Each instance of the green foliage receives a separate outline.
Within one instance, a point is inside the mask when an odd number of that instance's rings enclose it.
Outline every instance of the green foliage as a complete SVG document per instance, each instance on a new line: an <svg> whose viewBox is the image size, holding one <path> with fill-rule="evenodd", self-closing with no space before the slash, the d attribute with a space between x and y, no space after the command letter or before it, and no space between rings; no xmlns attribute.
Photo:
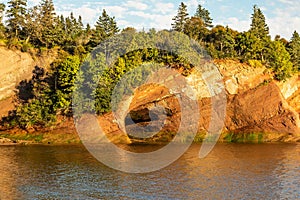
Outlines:
<svg viewBox="0 0 300 200"><path fill-rule="evenodd" d="M267 24L266 23L265 17L260 8L258 8L255 4L253 7L253 13L251 19L252 19L250 31L255 36L260 39L263 39L269 35L269 29Z"/></svg>
<svg viewBox="0 0 300 200"><path fill-rule="evenodd" d="M266 23L265 17L261 10L255 5L254 4L253 10L251 26L249 32L252 36L252 45L248 47L251 55L251 58L254 59L260 60L264 62L266 57L268 56L269 52L268 44L270 44L271 40L269 34L269 28L267 24Z"/></svg>
<svg viewBox="0 0 300 200"><path fill-rule="evenodd" d="M7 19L7 27L10 34L9 33L10 38L14 38L14 37L19 39L22 35L23 34L22 31L24 30L25 22L25 15L27 11L26 8L27 4L27 0L11 0L8 2Z"/></svg>
<svg viewBox="0 0 300 200"><path fill-rule="evenodd" d="M7 47L20 50L24 52L35 52L32 48L37 47L41 54L58 45L60 58L55 61L47 73L43 68L36 67L30 80L25 80L21 82L16 91L16 109L10 113L7 119L10 126L18 126L25 129L34 126L45 126L54 122L58 114L68 116L72 114L72 102L84 101L83 106L91 107L99 114L111 111L111 96L114 88L118 82L127 73L131 73L127 85L122 87L124 95L131 92L133 87L143 81L150 72L148 65L161 64L177 69L186 77L193 67L191 63L194 58L190 49L190 38L203 45L213 58L224 58L239 59L244 62L249 63L250 67L261 67L265 65L273 70L276 80L287 80L295 71L300 69L300 35L295 31L290 42L277 36L273 42L269 35L269 30L263 13L257 6L253 7L251 27L249 31L240 33L229 28L219 25L213 27L209 11L199 5L194 16L189 19L186 5L182 1L179 6L177 14L173 19L172 31L158 31L152 29L148 32L142 31L138 33L134 28L125 28L118 37L123 37L121 41L128 41L121 44L114 37L119 31L115 17L110 17L104 9L94 28L88 24L84 27L81 16L75 18L72 12L68 17L56 15L52 0L42 0L40 4L26 9L27 0L10 0L7 5L7 26L2 23L5 5L0 2L0 40L6 42ZM123 54L115 51L119 45L124 46ZM72 97L75 88L82 92ZM97 46L97 49L90 55L86 56L87 53ZM80 66L82 67L82 74L77 74ZM110 63L109 57L114 58L114 63ZM164 49L172 49L172 54ZM186 33L178 35L175 31ZM138 66L145 66L141 70ZM177 41L181 41L180 46ZM90 101L95 98L95 102ZM107 67L108 62L111 66Z"/></svg>
<svg viewBox="0 0 300 200"><path fill-rule="evenodd" d="M197 8L196 12L194 16L199 18L203 21L206 28L211 28L213 27L212 22L212 18L210 16L210 12L206 9L204 8L199 4Z"/></svg>
<svg viewBox="0 0 300 200"><path fill-rule="evenodd" d="M36 134L38 135L34 134L7 134L3 133L5 134L0 134L0 137L2 137L10 139L14 141L22 140L29 141L34 141L40 143L44 138L45 137L41 134Z"/></svg>
<svg viewBox="0 0 300 200"><path fill-rule="evenodd" d="M236 32L229 28L230 27L225 27L218 25L212 29L210 34L209 35L207 40L214 46L210 46L209 50L213 56L213 58L234 58L236 57L236 53L235 49L236 43L235 38Z"/></svg>
<svg viewBox="0 0 300 200"><path fill-rule="evenodd" d="M292 36L291 40L288 45L288 50L291 56L291 60L295 68L299 70L297 71L300 71L300 38L299 34L295 31Z"/></svg>
<svg viewBox="0 0 300 200"><path fill-rule="evenodd" d="M5 37L5 27L3 23L3 19L5 8L5 4L1 3L0 4L0 39L4 39Z"/></svg>
<svg viewBox="0 0 300 200"><path fill-rule="evenodd" d="M252 67L255 68L259 68L263 67L263 63L262 65L261 61L257 60L253 60L251 59L246 62Z"/></svg>
<svg viewBox="0 0 300 200"><path fill-rule="evenodd" d="M55 10L54 5L52 0L42 0L41 4L40 5L40 17L39 22L42 28L41 31L41 35L39 38L40 42L47 47L51 47L55 46L56 42L55 39L56 41L57 36L55 28Z"/></svg>
<svg viewBox="0 0 300 200"><path fill-rule="evenodd" d="M72 97L72 93L74 90L74 86L76 78L76 75L80 67L81 61L81 59L77 56L69 56L61 62L60 61L56 67L55 66L55 71L54 76L56 81L55 84L55 90L56 102L55 107L60 114L69 115L73 112L71 112Z"/></svg>
<svg viewBox="0 0 300 200"><path fill-rule="evenodd" d="M48 125L56 119L54 114L51 111L51 107L48 105L52 103L46 100L42 100L34 99L35 100L30 100L29 102L17 107L16 112L16 116L15 116L19 127L25 129L35 126L44 126Z"/></svg>
<svg viewBox="0 0 300 200"><path fill-rule="evenodd" d="M92 36L91 41L92 46L96 46L102 41L115 34L119 32L119 28L117 26L115 19L115 17L110 17L107 13L105 9L103 9L102 15L101 15L96 23L95 28L95 30Z"/></svg>
<svg viewBox="0 0 300 200"><path fill-rule="evenodd" d="M179 6L177 15L171 20L175 21L170 25L172 25L172 29L179 32L184 32L184 28L187 21L188 21L188 16L187 7L182 1L180 5L181 6Z"/></svg>
<svg viewBox="0 0 300 200"><path fill-rule="evenodd" d="M22 52L31 52L29 51L34 48L33 47L30 43L23 43L21 49Z"/></svg>
<svg viewBox="0 0 300 200"><path fill-rule="evenodd" d="M269 37L265 37L264 39L257 38L254 33L250 32L245 32L243 33L238 34L237 39L236 38L237 42L236 50L241 60L246 61L250 59L255 60L259 60L263 62L264 63L267 59L270 53L270 45L271 41Z"/></svg>
<svg viewBox="0 0 300 200"><path fill-rule="evenodd" d="M46 126L50 124L55 121L56 117L55 112L53 109L53 103L52 99L51 91L49 87L49 77L47 77L44 69L36 66L33 71L33 75L30 81L22 81L17 88L16 98L16 109L10 113L10 115L8 118L10 125L19 127L25 129L36 126Z"/></svg>
<svg viewBox="0 0 300 200"><path fill-rule="evenodd" d="M124 37L124 41L128 41L125 47L127 52L125 55L117 56L116 61L109 68L107 65L107 54L112 55L118 52L113 52L115 41L113 40L109 40L95 49L92 55L89 55L82 65L83 76L79 79L82 79L82 82L78 82L75 87L78 87L79 94L77 98L79 102L80 97L81 98L80 102L86 102L85 106L92 107L99 114L111 111L111 95L116 85L126 72L130 72L132 73L129 78L126 83L126 87L123 85L119 87L124 89L123 93L127 94L132 91L133 86L137 85L142 81L144 81L148 74L151 72L151 68L144 65L143 70L137 67L147 63L154 63L161 64L175 68L181 71L183 75L188 75L192 67L187 61L177 55L176 54L155 48L148 48L138 49L137 46L143 46L145 43L150 42L150 37L152 37L152 32L147 33L143 32L133 35L129 32L132 30L127 30L128 32L124 31L120 37ZM168 46L175 51L181 52L181 49L186 52L185 46L176 46L177 42L172 40L172 35L177 34L167 31L161 31L155 39L158 46ZM165 37L170 37L170 41L166 43L163 39ZM96 100L93 105L90 104L92 99ZM113 50L108 53L107 49ZM133 74L133 69L137 70ZM115 97L117 101L119 97ZM174 39L178 37L174 36Z"/></svg>
<svg viewBox="0 0 300 200"><path fill-rule="evenodd" d="M7 47L10 49L16 49L20 50L22 47L22 43L16 38L10 38L7 42Z"/></svg>
<svg viewBox="0 0 300 200"><path fill-rule="evenodd" d="M226 133L224 137L224 142L231 143L262 143L264 138L263 137L263 133L259 132L256 132L252 133Z"/></svg>
<svg viewBox="0 0 300 200"><path fill-rule="evenodd" d="M270 59L270 66L273 70L275 74L275 78L278 80L285 80L290 77L293 72L293 65L290 60L290 56L288 52L286 50L284 46L281 42L277 41L275 41L274 43L273 41L272 50L273 50Z"/></svg>
<svg viewBox="0 0 300 200"><path fill-rule="evenodd" d="M184 33L190 37L191 38L200 42L201 42L205 39L209 32L209 31L206 27L203 21L198 17L193 17L189 19L188 19L184 27Z"/></svg>
<svg viewBox="0 0 300 200"><path fill-rule="evenodd" d="M273 41L271 45L272 51L270 55L269 61L269 65L268 66L274 71L275 77L278 80L285 80L290 77L291 77L291 75L294 71L293 67L293 63L290 60L290 55L283 44L279 41Z"/></svg>

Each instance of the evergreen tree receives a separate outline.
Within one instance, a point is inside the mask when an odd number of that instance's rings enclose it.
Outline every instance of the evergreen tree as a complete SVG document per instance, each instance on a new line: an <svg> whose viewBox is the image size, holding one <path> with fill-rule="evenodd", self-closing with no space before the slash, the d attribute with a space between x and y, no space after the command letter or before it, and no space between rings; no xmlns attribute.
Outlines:
<svg viewBox="0 0 300 200"><path fill-rule="evenodd" d="M209 42L213 43L213 48L209 49L211 53L214 58L232 58L236 56L236 52L235 49L236 43L235 39L237 32L233 30L228 27L224 27L220 25L218 25L212 29L211 33L208 37Z"/></svg>
<svg viewBox="0 0 300 200"><path fill-rule="evenodd" d="M0 3L0 18L1 24L3 19L5 8L5 4L4 3Z"/></svg>
<svg viewBox="0 0 300 200"><path fill-rule="evenodd" d="M87 24L84 31L84 37L85 35L84 39L85 39L84 43L87 48L88 52L90 50L88 45L87 45L89 42L93 34L93 30L88 22Z"/></svg>
<svg viewBox="0 0 300 200"><path fill-rule="evenodd" d="M184 32L184 29L185 25L187 22L189 18L188 19L187 7L182 1L180 5L181 6L179 6L177 15L172 19L175 22L170 25L172 25L172 29L179 32Z"/></svg>
<svg viewBox="0 0 300 200"><path fill-rule="evenodd" d="M27 0L10 0L8 3L7 18L8 18L7 23L8 31L10 34L10 38L20 38L20 36L25 25L25 16L27 11L26 8L27 4Z"/></svg>
<svg viewBox="0 0 300 200"><path fill-rule="evenodd" d="M40 5L40 17L41 15L40 21L42 28L42 35L40 39L43 44L47 47L51 47L55 45L57 39L58 39L55 32L55 19L56 17L54 5L52 0L42 0L42 1Z"/></svg>
<svg viewBox="0 0 300 200"><path fill-rule="evenodd" d="M269 36L269 28L267 24L266 23L265 17L261 10L255 4L253 8L253 13L251 18L252 20L250 28L250 32L253 34L258 38L263 40L264 39Z"/></svg>
<svg viewBox="0 0 300 200"><path fill-rule="evenodd" d="M280 41L287 47L289 43L289 41L287 41L284 37L283 39L280 35L276 35L274 39L276 41Z"/></svg>
<svg viewBox="0 0 300 200"><path fill-rule="evenodd" d="M251 40L252 41L246 42L252 44L246 48L248 48L248 54L250 55L249 59L261 60L262 62L266 62L265 61L269 55L270 49L269 44L271 43L271 39L269 35L269 30L268 26L265 21L265 17L260 9L255 5L254 4L253 10L251 26L249 32L251 36Z"/></svg>
<svg viewBox="0 0 300 200"><path fill-rule="evenodd" d="M71 114L72 94L74 90L74 86L76 78L77 73L80 67L81 62L79 57L77 56L68 56L65 60L57 64L59 65L55 67L56 85L56 97L57 99L56 106L60 113L66 115Z"/></svg>
<svg viewBox="0 0 300 200"><path fill-rule="evenodd" d="M55 34L57 39L56 42L57 45L64 46L64 45L66 41L66 36L67 38L66 34L65 19L63 16L64 15L60 15L55 18L55 23L54 21L55 27Z"/></svg>
<svg viewBox="0 0 300 200"><path fill-rule="evenodd" d="M40 23L40 11L38 6L33 6L35 7L30 8L27 13L26 16L26 23L25 30L27 34L26 44L29 41L33 44L37 46L41 45L40 39L42 36L42 26Z"/></svg>
<svg viewBox="0 0 300 200"><path fill-rule="evenodd" d="M3 23L3 19L5 8L5 4L1 3L0 4L0 39L4 38L5 36L5 27Z"/></svg>
<svg viewBox="0 0 300 200"><path fill-rule="evenodd" d="M188 35L191 38L200 42L201 42L205 39L209 32L209 31L205 26L204 22L198 17L191 17L186 23L184 27L184 33Z"/></svg>
<svg viewBox="0 0 300 200"><path fill-rule="evenodd" d="M288 50L291 56L291 60L294 66L299 70L300 70L300 37L297 31L294 31L293 35L288 45Z"/></svg>
<svg viewBox="0 0 300 200"><path fill-rule="evenodd" d="M52 122L56 120L55 110L53 104L53 94L50 87L49 82L51 79L51 77L47 76L45 69L36 66L33 71L32 79L28 81L22 81L17 88L17 92L16 106L15 104L16 109L14 113L15 114L14 118L16 126L17 124L21 128L26 129L33 126L41 126L43 127Z"/></svg>
<svg viewBox="0 0 300 200"><path fill-rule="evenodd" d="M107 13L105 9L103 9L102 15L101 15L96 23L95 28L95 32L94 32L92 37L91 40L94 46L98 45L100 42L110 37L119 32L119 29L115 20L115 17L110 17Z"/></svg>
<svg viewBox="0 0 300 200"><path fill-rule="evenodd" d="M248 48L252 46L254 40L254 36L248 32L242 32L237 35L236 40L237 45L236 46L236 51L238 56L240 60L245 61L249 59L251 59L251 54L252 52L248 50L253 48Z"/></svg>
<svg viewBox="0 0 300 200"><path fill-rule="evenodd" d="M205 27L210 28L212 28L213 27L212 22L212 18L210 16L210 12L206 9L204 8L199 4L197 8L196 12L194 16L199 18L202 19L205 25Z"/></svg>
<svg viewBox="0 0 300 200"><path fill-rule="evenodd" d="M289 60L291 59L290 55L281 41L275 41L271 43L271 51L269 61L269 65L267 66L271 67L274 72L276 80L285 80L290 77L291 77L291 75L294 71L293 67L293 63Z"/></svg>

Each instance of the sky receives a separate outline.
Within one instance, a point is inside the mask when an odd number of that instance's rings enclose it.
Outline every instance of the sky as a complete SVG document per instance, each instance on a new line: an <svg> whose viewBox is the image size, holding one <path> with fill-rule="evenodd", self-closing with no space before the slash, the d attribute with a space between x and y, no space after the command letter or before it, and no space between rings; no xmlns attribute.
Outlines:
<svg viewBox="0 0 300 200"><path fill-rule="evenodd" d="M85 1L79 0L53 0L57 14L62 14L66 16L73 12L75 16L81 15L84 23L89 23L93 26L104 8L110 16L115 16L117 23L120 28L133 27L137 29L145 29L154 28L159 29L171 29L172 18L177 14L178 7L181 1L187 5L190 16L194 15L198 4L200 4L210 11L214 25L227 25L232 28L239 31L248 31L251 21L251 15L253 12L253 5L257 5L263 12L266 18L266 21L269 26L271 36L279 35L289 40L295 30L300 33L300 0L186 0L188 1L176 0L171 1L169 0L89 0ZM28 0L28 6L37 5L41 0ZM0 1L5 3L5 0Z"/></svg>

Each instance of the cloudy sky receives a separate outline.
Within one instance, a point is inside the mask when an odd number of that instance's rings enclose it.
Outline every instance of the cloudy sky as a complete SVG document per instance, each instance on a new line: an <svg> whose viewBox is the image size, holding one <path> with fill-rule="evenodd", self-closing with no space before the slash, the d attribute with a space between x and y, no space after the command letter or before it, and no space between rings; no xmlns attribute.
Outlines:
<svg viewBox="0 0 300 200"><path fill-rule="evenodd" d="M172 19L176 13L181 0L101 0L89 0L85 1L79 0L53 0L56 7L57 14L61 14L68 15L71 11L76 15L82 15L84 23L94 24L104 8L111 16L115 16L119 27L123 28L130 26L139 29L146 28L169 29L171 26ZM188 6L189 15L193 15L198 4L202 5L210 11L214 24L228 25L232 28L241 31L248 30L250 25L250 20L252 12L252 8L255 3L257 5L263 10L270 28L270 32L273 37L278 34L287 39L290 39L294 30L300 31L300 0L213 0L188 0L183 2ZM37 4L40 0L28 0L29 5Z"/></svg>

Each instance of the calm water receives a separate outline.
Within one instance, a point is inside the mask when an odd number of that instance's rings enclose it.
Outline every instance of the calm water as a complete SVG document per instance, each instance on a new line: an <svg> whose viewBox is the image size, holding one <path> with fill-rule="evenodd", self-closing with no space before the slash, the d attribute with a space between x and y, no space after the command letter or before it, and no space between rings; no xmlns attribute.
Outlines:
<svg viewBox="0 0 300 200"><path fill-rule="evenodd" d="M0 199L121 199L250 199L300 199L300 145L284 144L264 144L260 145L244 144L219 144L207 158L201 159L197 158L200 145L193 145L185 155L168 167L156 172L145 174L127 174L113 170L103 165L96 160L81 146L0 146Z"/></svg>

